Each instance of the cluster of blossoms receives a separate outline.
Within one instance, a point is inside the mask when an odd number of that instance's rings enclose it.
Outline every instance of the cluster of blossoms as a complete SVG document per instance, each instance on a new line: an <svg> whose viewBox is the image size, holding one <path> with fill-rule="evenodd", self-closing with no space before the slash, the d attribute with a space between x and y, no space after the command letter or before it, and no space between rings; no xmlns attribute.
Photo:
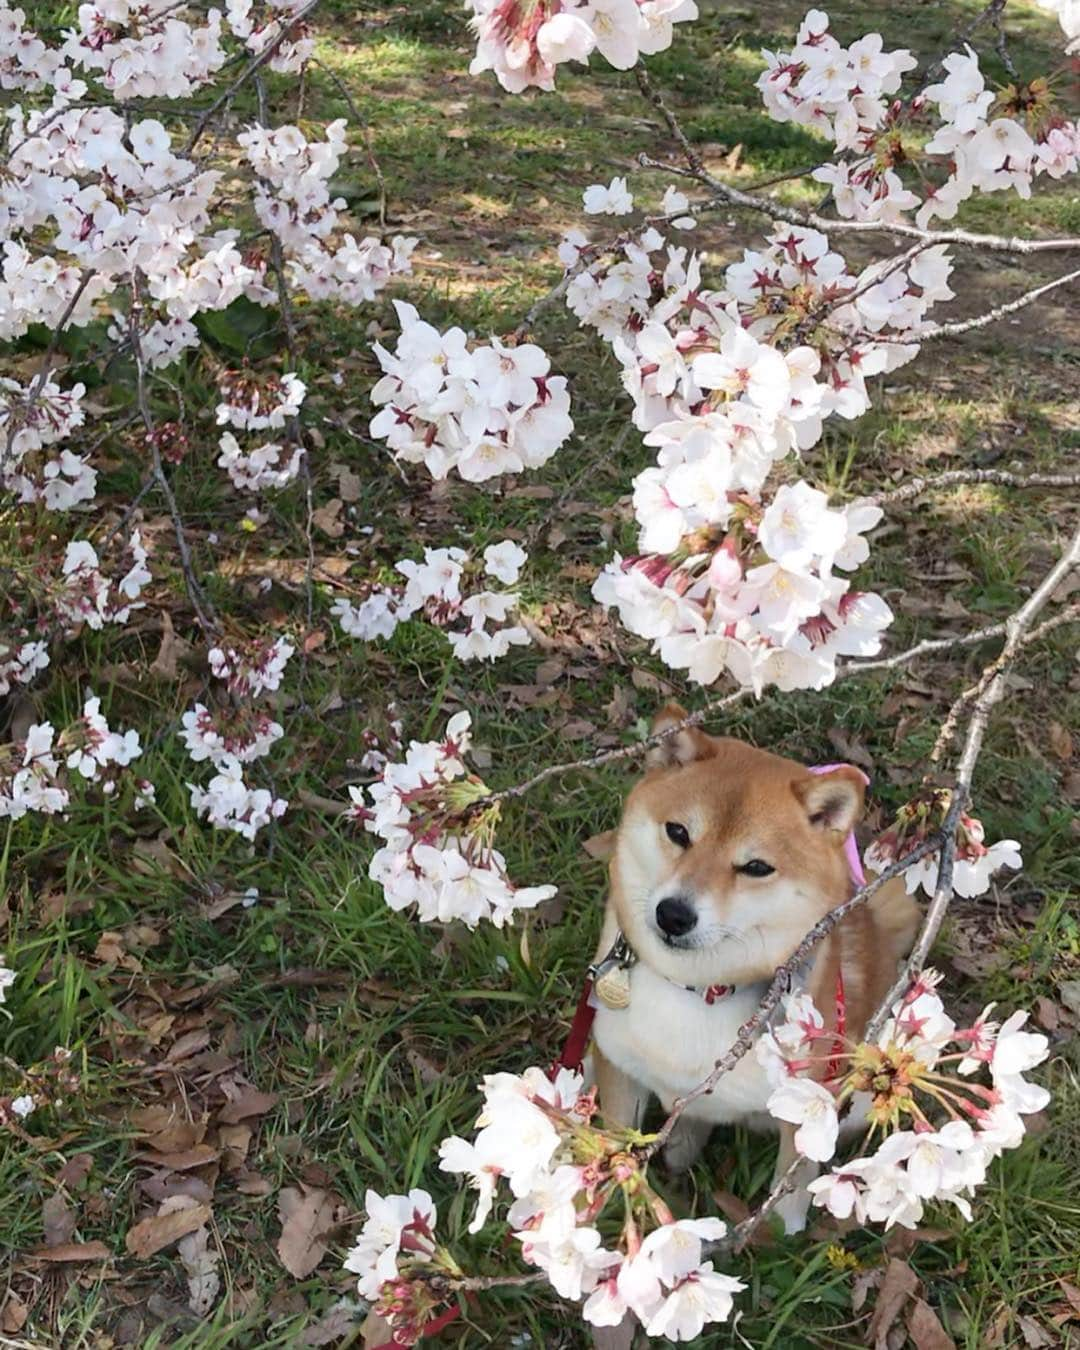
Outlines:
<svg viewBox="0 0 1080 1350"><path fill-rule="evenodd" d="M222 44L222 14L217 8L208 10L205 25L196 27L178 15L178 6L170 0L97 0L77 6L76 27L67 32L59 56L72 67L93 78L118 101L150 97L182 99L212 79L228 58ZM71 84L64 89L68 97L75 97Z"/></svg>
<svg viewBox="0 0 1080 1350"><path fill-rule="evenodd" d="M618 70L631 69L641 56L659 52L671 46L674 24L698 18L696 0L465 0L473 15L471 24L478 39L477 51L469 72L475 75L493 69L502 88L516 94L530 87L553 90L556 67L571 60L587 64L591 54L598 53Z"/></svg>
<svg viewBox="0 0 1080 1350"><path fill-rule="evenodd" d="M134 530L117 558L118 581L104 576L96 549L86 540L73 540L66 545L58 576L48 575L35 607L34 588L27 585L22 596L10 600L0 628L0 696L9 692L13 683L28 684L50 664L49 639L56 628L70 635L84 625L97 632L106 624L125 624L133 611L142 607L141 592L152 579L139 530Z"/></svg>
<svg viewBox="0 0 1080 1350"><path fill-rule="evenodd" d="M849 581L832 570L856 567L869 553L863 532L878 522L882 511L871 503L855 503L844 510L830 510L826 495L801 482L780 488L768 507L734 494L723 521L704 523L695 535L683 536L668 554L652 553L624 560L617 555L594 584L593 595L600 603L617 607L623 624L648 640L671 668L684 669L697 684L712 685L726 670L742 685L758 692L771 683L782 689L823 688L835 678L837 657L874 655L893 614L879 595L851 590ZM683 461L671 478L689 483L699 465Z"/></svg>
<svg viewBox="0 0 1080 1350"><path fill-rule="evenodd" d="M791 52L764 52L768 66L757 81L770 117L812 127L836 144L847 157L818 167L812 176L829 187L840 216L897 223L905 212L918 207L915 222L924 228L934 216L949 219L973 192L1015 189L1022 197L1030 197L1032 180L1043 172L1056 179L1078 169L1080 131L1057 108L1050 85L1042 79L996 92L986 89L976 53L969 47L944 59L946 78L906 103L894 99L904 74L917 64L907 49L885 53L880 35L872 32L845 48L829 32L829 16L821 10L808 11ZM925 161L945 169L943 181L924 188L924 199L904 183L904 166ZM924 113L933 104L941 120L922 145Z"/></svg>
<svg viewBox="0 0 1080 1350"><path fill-rule="evenodd" d="M600 603L618 605L624 624L654 642L666 662L709 685L726 670L747 687L821 688L834 678L837 655L874 655L892 615L880 597L856 591L832 570L857 568L869 555L864 535L882 516L870 502L830 511L825 496L802 483L780 489L770 503L762 493L775 462L818 442L826 416L858 417L870 407L866 378L898 367L918 352L917 336L931 305L949 298L950 259L941 247L929 248L898 265L875 264L852 276L824 234L811 228L776 227L765 246L727 267L721 291L704 289L698 257L670 244L652 227L573 274L566 299L579 318L610 340L634 403L634 421L657 452L657 463L634 482L640 553L631 559L614 558L593 591ZM563 260L571 269L591 245L578 232L564 240ZM682 198L664 201L667 212L685 209Z"/></svg>
<svg viewBox="0 0 1080 1350"><path fill-rule="evenodd" d="M384 373L371 392L372 403L382 408L369 425L372 436L385 441L398 459L411 463L424 463L434 478L443 480L454 468L466 481L475 482L544 465L564 443L573 430L566 378L551 375L549 358L534 344L505 345L494 336L489 344L476 344L470 349L466 333L456 326L443 333L421 319L414 305L394 301L402 332L394 354L375 343L374 350Z"/></svg>
<svg viewBox="0 0 1080 1350"><path fill-rule="evenodd" d="M297 126L285 125L272 130L256 125L240 135L237 140L258 177L253 206L261 223L280 240L290 283L316 300L335 298L354 305L373 300L391 278L411 272L411 257L418 240L397 235L388 246L372 235L359 240L346 231L336 245L330 237L340 232L345 199L330 196L329 181L347 150L345 119L339 119L326 126L326 140L309 141ZM275 303L272 289L261 297L264 303Z"/></svg>
<svg viewBox="0 0 1080 1350"><path fill-rule="evenodd" d="M0 191L0 341L21 337L30 324L83 326L91 320L99 298L130 285L133 274L145 277L138 316L142 357L150 369L168 365L201 340L193 319L202 312L224 309L242 295L262 305L278 305L277 287L267 285L268 254L258 245L241 254L237 229L218 229L214 221L222 172L202 169L186 150L176 153L171 133L155 118L135 119L107 106L77 107L86 85L72 77L71 64L93 72L116 100L152 94L176 99L212 77L224 62L220 11L211 8L203 26L192 26L166 1L103 0L79 6L79 25L55 51L25 26L25 16L0 6L0 68L3 85L30 95L52 90L53 105L34 109L17 103L7 114L10 153ZM331 202L327 182L345 150L345 123L334 122L326 140L309 143L295 126L272 132L256 126L238 139L258 177L254 206L261 221L280 238L290 282L314 299L332 298L355 305L371 299L391 277L409 271L414 239L357 239L344 228L340 199ZM275 42L298 8L293 0L259 7L241 0L229 9L253 51ZM127 342L134 312L121 304L109 336ZM293 46L293 56L306 61L310 42ZM283 56L296 34L290 29L290 41L278 47L272 64Z"/></svg>
<svg viewBox="0 0 1080 1350"><path fill-rule="evenodd" d="M215 827L231 830L252 841L259 830L286 811L288 803L265 788L253 788L244 780L244 766L268 754L283 734L283 728L255 703L259 698L278 689L294 646L281 637L270 642L256 641L237 647L215 647L208 653L212 674L226 685L228 697L219 701L212 710L200 702L183 714L181 735L193 763L209 762L216 772L205 788L188 782L192 808Z"/></svg>
<svg viewBox="0 0 1080 1350"><path fill-rule="evenodd" d="M520 597L515 591L486 589L482 576L510 586L515 583L529 555L509 539L485 548L482 567L472 562L465 550L455 548L425 549L423 561L403 560L394 565L406 584L371 586L359 606L344 598L333 602L332 611L346 634L366 641L391 637L399 624L419 614L435 626L445 630L455 656L461 660L494 660L507 654L512 645L527 645L531 640L525 627L507 622Z"/></svg>
<svg viewBox="0 0 1080 1350"><path fill-rule="evenodd" d="M385 842L372 857L368 876L382 886L387 904L397 912L413 906L420 922L449 922L458 918L471 928L486 919L501 928L519 910L532 908L557 893L554 885L518 888L509 879L504 856L493 846L499 811L498 804L482 805L491 792L478 777L467 772L464 760L471 743L469 714L461 712L450 719L442 741L422 743L411 741L403 761L385 764L378 778L365 789L351 786L352 816Z"/></svg>
<svg viewBox="0 0 1080 1350"><path fill-rule="evenodd" d="M223 40L231 33L249 52L260 54L275 43L269 66L278 72L299 71L310 58L315 44L304 23L296 20L305 0L226 0L224 20L220 9L210 8L199 25L184 17L187 8L170 0L96 0L78 5L75 25L63 33L63 42L53 49L27 25L25 12L4 1L0 11L0 65L4 87L36 92L51 90L60 106L85 96L88 85L74 71L92 80L119 102L151 97L183 99L213 80L229 58Z"/></svg>
<svg viewBox="0 0 1080 1350"><path fill-rule="evenodd" d="M73 540L66 546L60 581L51 598L55 615L69 631L83 624L96 632L106 623L125 624L134 610L142 608L141 593L153 578L147 565L148 557L138 530L133 530L121 555L121 567L125 569L119 580L110 580L102 573L99 555L87 540Z"/></svg>
<svg viewBox="0 0 1080 1350"><path fill-rule="evenodd" d="M1047 1037L1022 1030L1029 1014L1017 1011L1001 1025L991 1021L992 1004L968 1027L957 1027L935 990L941 976L926 970L897 1004L875 1041L852 1044L828 1028L808 995L790 995L785 1003L785 1021L758 1041L757 1054L775 1087L767 1106L773 1116L797 1125L795 1145L804 1156L823 1163L833 1158L845 1110L851 1127L865 1120L864 1146L881 1137L875 1151L842 1163L809 1185L814 1202L842 1219L854 1213L859 1221L916 1227L929 1200L950 1202L970 1221L969 1198L996 1156L1019 1145L1026 1131L1022 1117L1044 1108L1050 1093L1022 1076L1047 1058ZM990 1085L973 1080L983 1067L989 1071Z"/></svg>
<svg viewBox="0 0 1080 1350"><path fill-rule="evenodd" d="M116 793L123 770L142 754L137 731L113 732L100 710L100 699L91 695L85 702L82 716L58 734L49 721L30 726L24 742L0 748L0 818L21 819L30 811L50 815L66 812L77 782L98 783L106 796ZM152 799L152 788L147 784L138 784L141 801Z"/></svg>
<svg viewBox="0 0 1080 1350"><path fill-rule="evenodd" d="M303 69L313 53L315 41L307 23L297 17L306 6L308 0L225 0L226 15L233 34L241 39L249 52L259 56L269 47L274 46L274 51L268 63L271 70L281 73L295 73Z"/></svg>
<svg viewBox="0 0 1080 1350"><path fill-rule="evenodd" d="M12 491L23 505L40 501L48 510L65 511L95 498L97 473L86 457L63 447L50 454L39 453L57 447L86 420L82 403L86 387L79 383L66 390L48 378L39 387L22 385L14 380L0 377L0 490Z"/></svg>
<svg viewBox="0 0 1080 1350"><path fill-rule="evenodd" d="M867 868L878 874L897 862L941 829L950 808L952 795L948 789L929 789L901 806L892 825L866 850L864 858ZM956 844L951 885L953 892L965 898L971 898L988 892L991 876L1002 868L1020 870L1022 861L1019 842L1009 839L1001 840L988 847L984 844L985 832L981 820L961 813L956 826ZM940 855L935 852L926 855L907 866L903 876L908 893L912 894L921 887L928 896L936 894Z"/></svg>
<svg viewBox="0 0 1080 1350"><path fill-rule="evenodd" d="M1044 172L1056 180L1080 168L1080 128L1058 110L1050 85L1043 79L1022 86L1010 85L996 95L986 88L976 53L968 46L963 53L954 53L945 59L946 80L925 89L922 98L937 105L942 123L924 149L927 155L939 155L952 170L941 184L929 192L915 219L921 225L935 216L951 220L959 205L977 191L989 192L1014 189L1024 199L1031 197L1033 179Z"/></svg>
<svg viewBox="0 0 1080 1350"><path fill-rule="evenodd" d="M486 1077L482 1086L484 1104L474 1141L452 1136L440 1144L441 1169L466 1176L479 1197L469 1232L478 1233L487 1221L502 1181L513 1197L507 1217L524 1260L542 1270L561 1297L583 1302L582 1315L593 1326L616 1326L632 1311L650 1335L685 1342L699 1336L707 1324L727 1321L743 1284L704 1261L704 1243L724 1237L727 1227L717 1218L677 1220L650 1185L634 1150L635 1133L596 1127L595 1093L585 1091L581 1075L562 1068L553 1078L532 1067L520 1075L502 1073ZM435 1210L425 1192L412 1192L408 1197L367 1195L369 1219L345 1266L360 1276L359 1293L373 1299L401 1344L414 1344L438 1306L422 1276L440 1271L460 1275L456 1262L434 1242ZM605 1247L599 1224L608 1211L617 1211L623 1224L612 1248Z"/></svg>
<svg viewBox="0 0 1080 1350"><path fill-rule="evenodd" d="M226 372L220 383L221 400L216 409L217 424L248 433L286 430L298 415L306 394L306 385L293 373L260 378L246 370ZM253 492L283 488L297 477L304 449L295 444L290 452L280 440L268 440L245 453L232 430L226 430L220 436L218 465L226 470L235 488Z"/></svg>

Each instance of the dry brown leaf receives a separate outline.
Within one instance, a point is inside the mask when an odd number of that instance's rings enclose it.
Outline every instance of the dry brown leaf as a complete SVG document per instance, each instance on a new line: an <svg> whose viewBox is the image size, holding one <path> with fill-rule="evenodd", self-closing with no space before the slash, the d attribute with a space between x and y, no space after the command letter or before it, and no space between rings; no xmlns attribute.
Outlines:
<svg viewBox="0 0 1080 1350"><path fill-rule="evenodd" d="M321 1318L304 1329L296 1339L296 1346L301 1347L319 1347L340 1344L353 1327L358 1313L355 1304L342 1300L329 1309Z"/></svg>
<svg viewBox="0 0 1080 1350"><path fill-rule="evenodd" d="M90 1173L93 1163L92 1155L85 1153L80 1153L67 1160L58 1174L57 1181L69 1189L80 1185Z"/></svg>
<svg viewBox="0 0 1080 1350"><path fill-rule="evenodd" d="M1019 1315L1017 1321L1025 1344L1032 1350L1045 1350L1058 1344L1057 1339L1032 1317L1024 1315Z"/></svg>
<svg viewBox="0 0 1080 1350"><path fill-rule="evenodd" d="M250 1126L241 1123L233 1125L221 1125L217 1133L222 1151L221 1159L224 1170L229 1174L243 1171L253 1132Z"/></svg>
<svg viewBox="0 0 1080 1350"><path fill-rule="evenodd" d="M1065 1296L1072 1308L1076 1316L1080 1318L1080 1288L1063 1278L1059 1278L1058 1282Z"/></svg>
<svg viewBox="0 0 1080 1350"><path fill-rule="evenodd" d="M834 725L827 732L829 742L845 762L856 765L872 774L874 770L874 762L868 750L862 742L839 726Z"/></svg>
<svg viewBox="0 0 1080 1350"><path fill-rule="evenodd" d="M312 520L316 527L330 538L339 538L344 533L345 524L341 517L343 502L340 497L335 497L312 513Z"/></svg>
<svg viewBox="0 0 1080 1350"><path fill-rule="evenodd" d="M1072 757L1074 748L1073 737L1067 728L1058 721L1050 721L1048 728L1048 735L1052 751L1060 760L1067 761Z"/></svg>
<svg viewBox="0 0 1080 1350"><path fill-rule="evenodd" d="M1035 999L1033 1008L1035 1021L1045 1030L1051 1032L1056 1031L1060 1024L1060 1009L1054 1001L1044 996L1040 996Z"/></svg>
<svg viewBox="0 0 1080 1350"><path fill-rule="evenodd" d="M362 489L362 479L346 464L342 462L333 462L330 468L337 481L338 493L344 503L355 503L360 497Z"/></svg>
<svg viewBox="0 0 1080 1350"><path fill-rule="evenodd" d="M32 1260L49 1263L70 1263L109 1260L112 1254L103 1242L97 1240L84 1243L72 1242L61 1244L51 1248L45 1247L34 1250L29 1255Z"/></svg>
<svg viewBox="0 0 1080 1350"><path fill-rule="evenodd" d="M43 1228L46 1246L53 1248L68 1243L73 1236L76 1226L76 1214L61 1191L57 1191L45 1200L42 1207Z"/></svg>
<svg viewBox="0 0 1080 1350"><path fill-rule="evenodd" d="M287 1187L280 1192L278 1205L279 1215L282 1222L282 1232L276 1248L280 1260L287 1270L299 1279L304 1279L316 1269L327 1251L329 1230L333 1227L335 1198L323 1188L301 1188Z"/></svg>
<svg viewBox="0 0 1080 1350"><path fill-rule="evenodd" d="M921 1298L914 1298L908 1322L908 1334L916 1350L955 1350L955 1343L945 1330L934 1310Z"/></svg>
<svg viewBox="0 0 1080 1350"><path fill-rule="evenodd" d="M279 1094L263 1092L249 1085L233 1086L232 1090L226 1089L230 1098L218 1112L218 1120L223 1124L236 1124L251 1117L264 1115L274 1108L280 1100Z"/></svg>
<svg viewBox="0 0 1080 1350"><path fill-rule="evenodd" d="M150 671L163 679L175 680L178 675L178 663L184 660L192 651L192 645L176 634L169 610L161 610L162 636L158 652L150 666Z"/></svg>
<svg viewBox="0 0 1080 1350"><path fill-rule="evenodd" d="M890 1330L901 1314L906 1303L918 1290L919 1282L913 1270L903 1261L893 1258L889 1262L878 1296L868 1332L868 1339L877 1350L886 1350L887 1341Z"/></svg>
<svg viewBox="0 0 1080 1350"><path fill-rule="evenodd" d="M548 685L561 678L566 671L567 663L561 658L554 657L546 659L538 664L535 673L535 680L538 685Z"/></svg>
<svg viewBox="0 0 1080 1350"><path fill-rule="evenodd" d="M206 1223L210 1217L210 1208L208 1204L195 1202L183 1208L177 1208L146 1218L129 1230L125 1240L127 1251L138 1259L145 1259L169 1246ZM163 1203L163 1207L169 1204L168 1200ZM190 1197L174 1197L186 1199Z"/></svg>
<svg viewBox="0 0 1080 1350"><path fill-rule="evenodd" d="M236 1182L236 1190L243 1194L258 1197L269 1195L273 1188L269 1180L258 1173L247 1171Z"/></svg>
<svg viewBox="0 0 1080 1350"><path fill-rule="evenodd" d="M201 1226L178 1242L177 1252L187 1277L189 1293L188 1306L196 1316L205 1317L211 1310L220 1290L221 1282L216 1270L220 1257L219 1252L210 1248L208 1228Z"/></svg>
<svg viewBox="0 0 1080 1350"><path fill-rule="evenodd" d="M370 1312L361 1327L361 1334L363 1350L374 1350L374 1348L393 1343L394 1332L392 1327L375 1312Z"/></svg>
<svg viewBox="0 0 1080 1350"><path fill-rule="evenodd" d="M26 1303L13 1291L9 1290L0 1310L0 1331L10 1335L16 1335L23 1328L29 1313L29 1309Z"/></svg>
<svg viewBox="0 0 1080 1350"><path fill-rule="evenodd" d="M188 1149L170 1153L160 1153L156 1151L152 1153L138 1155L142 1160L146 1160L157 1166L175 1171L187 1171L217 1160L220 1150L206 1143L200 1143Z"/></svg>

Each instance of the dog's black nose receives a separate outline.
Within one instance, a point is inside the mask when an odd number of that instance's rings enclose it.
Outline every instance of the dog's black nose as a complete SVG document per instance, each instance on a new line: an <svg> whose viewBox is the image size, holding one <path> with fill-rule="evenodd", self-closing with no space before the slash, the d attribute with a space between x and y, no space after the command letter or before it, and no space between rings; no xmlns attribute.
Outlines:
<svg viewBox="0 0 1080 1350"><path fill-rule="evenodd" d="M662 932L671 937L683 936L694 928L697 922L697 913L688 900L680 896L664 898L656 906L656 921Z"/></svg>

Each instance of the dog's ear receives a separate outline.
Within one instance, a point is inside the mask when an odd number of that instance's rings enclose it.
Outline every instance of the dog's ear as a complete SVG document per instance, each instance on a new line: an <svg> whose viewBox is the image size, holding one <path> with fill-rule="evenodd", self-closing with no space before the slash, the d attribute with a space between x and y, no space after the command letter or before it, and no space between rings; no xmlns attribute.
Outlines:
<svg viewBox="0 0 1080 1350"><path fill-rule="evenodd" d="M824 774L800 778L793 786L793 790L802 804L813 827L846 836L861 816L863 810L865 790L865 777L857 768L844 764Z"/></svg>
<svg viewBox="0 0 1080 1350"><path fill-rule="evenodd" d="M674 767L710 757L715 753L715 745L712 738L694 726L672 733L647 751L646 766L651 769ZM669 702L653 718L651 730L654 734L685 720L689 713L677 702Z"/></svg>

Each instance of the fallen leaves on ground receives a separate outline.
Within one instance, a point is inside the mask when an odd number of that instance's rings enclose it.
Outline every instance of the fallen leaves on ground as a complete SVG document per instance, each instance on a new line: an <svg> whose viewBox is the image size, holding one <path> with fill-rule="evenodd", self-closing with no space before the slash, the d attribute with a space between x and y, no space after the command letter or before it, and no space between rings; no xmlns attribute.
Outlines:
<svg viewBox="0 0 1080 1350"><path fill-rule="evenodd" d="M304 1279L317 1268L327 1251L330 1233L334 1226L338 1204L337 1197L322 1187L286 1187L279 1194L278 1209L283 1228L276 1249L283 1266L298 1279Z"/></svg>

